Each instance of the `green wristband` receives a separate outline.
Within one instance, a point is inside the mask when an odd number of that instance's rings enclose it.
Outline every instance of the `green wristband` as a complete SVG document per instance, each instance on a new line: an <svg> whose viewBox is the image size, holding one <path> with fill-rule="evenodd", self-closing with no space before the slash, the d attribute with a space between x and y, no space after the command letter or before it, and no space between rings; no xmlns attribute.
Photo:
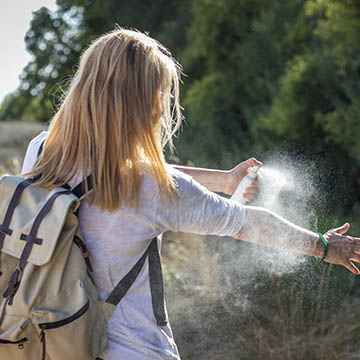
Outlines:
<svg viewBox="0 0 360 360"><path fill-rule="evenodd" d="M324 245L324 252L322 258L320 258L316 256L314 256L317 261L322 262L323 262L326 257L328 249L328 244L325 238L324 238L323 234L319 233L316 234L321 238L321 239Z"/></svg>

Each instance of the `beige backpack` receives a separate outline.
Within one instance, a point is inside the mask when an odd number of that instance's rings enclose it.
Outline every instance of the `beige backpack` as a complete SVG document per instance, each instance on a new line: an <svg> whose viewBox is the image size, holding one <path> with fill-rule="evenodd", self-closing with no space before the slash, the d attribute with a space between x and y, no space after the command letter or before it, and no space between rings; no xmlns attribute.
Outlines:
<svg viewBox="0 0 360 360"><path fill-rule="evenodd" d="M107 344L106 323L112 314L116 305L126 293L140 272L148 256L151 293L155 319L159 326L166 325L167 321L164 305L161 267L156 238L149 240L150 244L142 256L127 274L118 284L104 303L99 301L97 292L90 275L92 270L87 249L82 239L77 216L77 210L83 197L83 183L72 189L66 186L57 188L50 191L34 185L34 179L26 179L16 176L5 175L0 180L0 360L92 360L99 359ZM91 176L86 181L91 189Z"/></svg>
<svg viewBox="0 0 360 360"><path fill-rule="evenodd" d="M75 213L81 202L69 189L57 188L51 191L31 185L34 180L13 176L3 176L0 181L0 216L4 213L4 218L0 220L0 246L1 250L0 265L0 360L18 359L35 360L45 359L58 360L69 359L94 360L107 346L106 323L104 314L100 307L97 292L87 271L91 270L87 252L79 230L77 217Z"/></svg>

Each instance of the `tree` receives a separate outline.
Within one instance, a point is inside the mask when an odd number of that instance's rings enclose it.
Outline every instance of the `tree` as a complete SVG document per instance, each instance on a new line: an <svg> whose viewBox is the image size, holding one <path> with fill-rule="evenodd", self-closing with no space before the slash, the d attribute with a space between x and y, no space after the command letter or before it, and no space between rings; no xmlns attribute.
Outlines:
<svg viewBox="0 0 360 360"><path fill-rule="evenodd" d="M47 8L43 7L35 12L31 22L31 26L25 37L26 47L28 51L32 56L32 60L27 64L20 77L21 81L20 88L3 104L0 112L2 119L13 119L43 121L47 121L51 116L55 109L62 92L55 86L61 82L65 83L65 76L73 74L73 67L76 62L82 48L82 39L86 36L81 27L81 13L74 8L66 10L60 8L55 12L51 12Z"/></svg>
<svg viewBox="0 0 360 360"><path fill-rule="evenodd" d="M360 161L360 127L357 120L359 114L360 100L359 72L360 68L359 56L360 52L359 40L360 36L360 27L359 23L360 9L358 2L352 1L320 0L316 1L308 1L306 5L306 14L311 21L316 23L312 39L306 51L295 57L288 63L285 72L281 77L279 91L275 96L269 114L262 119L264 128L271 130L279 136L305 144L312 144L317 143L322 146L337 144L349 153L355 160Z"/></svg>
<svg viewBox="0 0 360 360"><path fill-rule="evenodd" d="M232 0L213 1L209 0L195 0L193 8L193 22L190 29L188 45L183 58L185 70L192 80L186 89L185 105L191 126L199 127L201 132L206 131L207 144L203 143L200 152L206 152L220 159L225 157L228 152L235 153L239 151L246 153L255 137L253 129L255 121L259 116L265 113L271 105L278 88L278 80L284 70L286 63L305 48L311 35L312 28L303 11L303 1L299 0L288 2L281 1L249 0L240 1ZM219 144L214 151L213 143Z"/></svg>
<svg viewBox="0 0 360 360"><path fill-rule="evenodd" d="M121 26L135 28L146 31L172 49L176 56L185 44L186 34L185 30L190 20L188 8L191 0L178 1L159 0L155 1L135 0L127 0L120 3L116 0L57 0L57 9L54 13L44 7L34 13L30 28L25 39L27 49L33 57L22 73L20 88L3 103L0 112L0 119L5 120L19 119L24 120L47 121L54 113L70 78L76 68L81 53L90 41L105 32L113 30L116 24Z"/></svg>
<svg viewBox="0 0 360 360"><path fill-rule="evenodd" d="M329 53L333 62L338 80L335 88L337 92L333 94L331 103L332 107L326 111L320 112L317 116L317 121L323 126L327 142L334 142L349 154L357 163L360 167L360 125L358 120L360 115L360 9L360 2L353 0L342 1L336 0L319 0L315 2L308 2L307 6L309 16L320 18L315 33L323 42L324 46L322 53Z"/></svg>

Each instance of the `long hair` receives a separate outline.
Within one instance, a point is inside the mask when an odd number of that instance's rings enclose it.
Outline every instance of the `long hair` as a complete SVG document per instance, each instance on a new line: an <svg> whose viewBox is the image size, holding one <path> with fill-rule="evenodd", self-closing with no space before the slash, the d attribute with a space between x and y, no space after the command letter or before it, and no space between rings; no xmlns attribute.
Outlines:
<svg viewBox="0 0 360 360"><path fill-rule="evenodd" d="M179 100L179 79L181 71L180 66L160 43L141 32L119 28L100 37L92 43L82 55L79 66L57 112L50 123L49 132L42 153L28 177L39 176L38 184L49 189L66 184L81 172L83 182L91 172L94 190L90 195L89 202L98 206L103 210L114 211L124 204L128 206L138 206L139 194L142 176L145 167L150 169L158 184L161 196L166 195L170 200L176 197L175 187L171 175L167 172L163 151L165 144L170 143L172 137L180 125L182 118Z"/></svg>

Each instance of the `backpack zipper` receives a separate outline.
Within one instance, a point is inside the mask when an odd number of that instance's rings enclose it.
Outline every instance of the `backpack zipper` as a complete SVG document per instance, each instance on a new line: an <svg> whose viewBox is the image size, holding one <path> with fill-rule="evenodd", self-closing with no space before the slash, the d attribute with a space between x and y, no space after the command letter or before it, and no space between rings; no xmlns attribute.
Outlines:
<svg viewBox="0 0 360 360"><path fill-rule="evenodd" d="M52 322L38 324L41 330L54 329L68 324L74 321L83 315L89 310L90 303L89 299L84 306L79 310L78 311L67 318L60 320Z"/></svg>
<svg viewBox="0 0 360 360"><path fill-rule="evenodd" d="M43 323L39 324L40 330L41 328L40 336L40 340L42 344L42 360L45 360L46 354L46 345L45 330L58 328L66 325L76 320L86 313L88 310L90 305L90 301L88 300L84 306L79 310L69 317L58 321L52 322Z"/></svg>
<svg viewBox="0 0 360 360"><path fill-rule="evenodd" d="M86 313L89 308L90 304L89 299L84 306L75 313L69 317L58 321L52 322L43 323L39 324L40 329L42 330L58 328L68 324L74 321Z"/></svg>
<svg viewBox="0 0 360 360"><path fill-rule="evenodd" d="M29 340L25 337L26 338L23 338L17 341L12 341L4 340L0 339L0 344L17 344L19 349L23 349L24 347L24 343Z"/></svg>

